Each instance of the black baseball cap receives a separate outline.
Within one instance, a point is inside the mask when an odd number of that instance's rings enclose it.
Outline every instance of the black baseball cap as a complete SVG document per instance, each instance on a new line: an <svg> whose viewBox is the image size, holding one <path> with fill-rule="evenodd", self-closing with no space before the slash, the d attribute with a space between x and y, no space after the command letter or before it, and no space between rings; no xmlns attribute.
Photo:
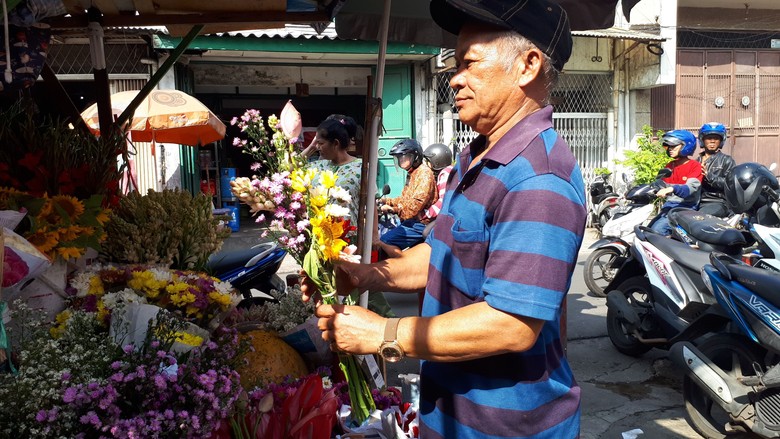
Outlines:
<svg viewBox="0 0 780 439"><path fill-rule="evenodd" d="M529 40L550 57L555 68L560 72L570 57L572 50L572 38L567 13L560 5L544 0L432 0L430 4L431 17L444 30L457 35L466 22L475 20L515 31Z"/></svg>

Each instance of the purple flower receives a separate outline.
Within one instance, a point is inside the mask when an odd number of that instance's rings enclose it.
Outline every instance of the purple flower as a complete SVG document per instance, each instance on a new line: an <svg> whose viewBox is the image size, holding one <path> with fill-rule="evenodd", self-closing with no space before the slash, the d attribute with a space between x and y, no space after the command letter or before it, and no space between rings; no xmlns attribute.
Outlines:
<svg viewBox="0 0 780 439"><path fill-rule="evenodd" d="M63 396L63 402L67 403L71 403L75 400L78 393L77 389L74 387L68 387L65 391L64 395Z"/></svg>
<svg viewBox="0 0 780 439"><path fill-rule="evenodd" d="M156 375L154 379L154 381L155 385L158 389L163 390L167 388L167 383L165 379L160 375Z"/></svg>
<svg viewBox="0 0 780 439"><path fill-rule="evenodd" d="M46 410L40 410L36 415L35 419L36 419L37 422L42 422L46 421L47 417L47 413Z"/></svg>
<svg viewBox="0 0 780 439"><path fill-rule="evenodd" d="M61 376L61 380L64 381L69 381L71 378L71 374L68 372L63 372Z"/></svg>
<svg viewBox="0 0 780 439"><path fill-rule="evenodd" d="M134 347L132 344L128 344L124 346L123 345L123 349L124 353L129 354L133 352L134 351Z"/></svg>
<svg viewBox="0 0 780 439"><path fill-rule="evenodd" d="M257 162L255 162L250 165L250 169L253 171L258 171L262 167L261 163Z"/></svg>

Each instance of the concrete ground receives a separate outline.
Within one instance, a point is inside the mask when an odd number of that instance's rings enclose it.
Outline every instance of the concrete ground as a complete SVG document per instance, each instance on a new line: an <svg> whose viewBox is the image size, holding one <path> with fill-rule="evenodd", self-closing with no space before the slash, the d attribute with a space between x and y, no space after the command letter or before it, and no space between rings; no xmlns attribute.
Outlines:
<svg viewBox="0 0 780 439"><path fill-rule="evenodd" d="M584 284L582 272L585 260L590 252L588 247L596 238L594 230L587 230L567 299L568 321L568 337L567 350L570 363L582 391L581 439L621 439L640 438L657 439L700 438L685 421L681 388L681 375L667 359L665 351L655 349L639 358L632 358L619 353L613 348L606 332L606 299L593 296ZM387 293L388 299L397 315L415 315L417 311L417 298L412 296ZM390 384L400 386L399 374L418 372L418 361L407 359L388 367L386 378ZM243 246L255 241L260 242L257 230L248 229L237 233L226 242L226 249L234 245ZM278 274L282 277L300 270L291 257L287 257Z"/></svg>

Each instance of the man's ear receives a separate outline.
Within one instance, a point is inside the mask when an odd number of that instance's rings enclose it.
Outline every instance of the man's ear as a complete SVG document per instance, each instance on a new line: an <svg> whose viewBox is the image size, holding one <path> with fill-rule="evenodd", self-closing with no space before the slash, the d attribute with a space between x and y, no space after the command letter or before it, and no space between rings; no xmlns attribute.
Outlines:
<svg viewBox="0 0 780 439"><path fill-rule="evenodd" d="M542 70L543 59L544 59L542 52L535 47L524 52L518 56L516 68L518 69L518 79L520 87L525 87L536 79Z"/></svg>

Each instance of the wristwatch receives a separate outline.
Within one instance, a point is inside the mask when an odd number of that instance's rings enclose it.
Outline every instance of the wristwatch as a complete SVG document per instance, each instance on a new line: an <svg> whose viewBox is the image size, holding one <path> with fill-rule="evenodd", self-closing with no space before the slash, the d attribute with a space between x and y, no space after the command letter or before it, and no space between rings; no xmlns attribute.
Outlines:
<svg viewBox="0 0 780 439"><path fill-rule="evenodd" d="M378 353L385 361L393 363L402 359L405 355L403 349L397 340L397 330L400 318L391 318L387 320L385 329L384 340L379 348Z"/></svg>

